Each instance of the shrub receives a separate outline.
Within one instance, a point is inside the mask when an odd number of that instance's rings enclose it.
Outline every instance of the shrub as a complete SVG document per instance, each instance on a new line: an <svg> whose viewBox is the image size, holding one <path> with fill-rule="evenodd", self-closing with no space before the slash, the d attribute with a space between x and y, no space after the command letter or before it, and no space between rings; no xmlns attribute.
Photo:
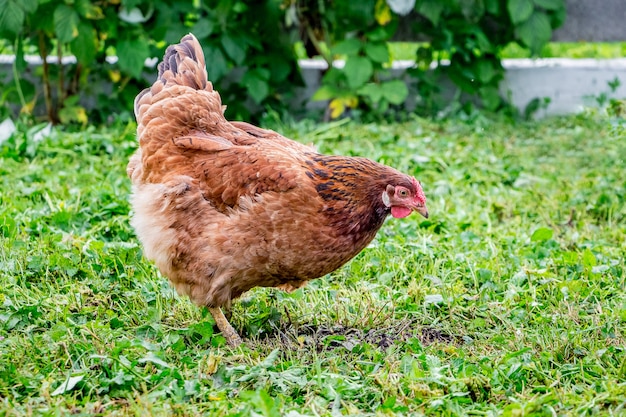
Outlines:
<svg viewBox="0 0 626 417"><path fill-rule="evenodd" d="M500 50L511 42L518 42L537 52L550 39L552 31L564 21L564 0L364 0L360 1L326 0L264 0L252 2L232 0L0 0L0 36L9 41L16 55L13 87L5 89L4 102L19 103L23 112L31 113L38 96L33 86L18 75L26 70L24 51L35 50L44 61L40 76L48 119L53 122L87 122L87 114L79 103L78 97L91 94L96 97L91 116L93 121L102 121L121 109L130 111L135 94L154 79L154 70L146 73L143 66L147 57L160 58L168 44L177 42L185 33L193 32L203 44L210 77L228 104L229 117L249 119L269 107L286 106L286 99L300 80L293 44L300 38L308 55L320 55L330 64L315 99L329 101L328 116L337 117L354 108L384 115L391 107L403 105L409 93L405 81L392 78L389 73L390 56L387 44L396 35L402 14L409 13L415 35L427 39L416 51L416 65L408 72L416 81L418 111L434 114L444 106L440 88L442 76L448 76L464 95L474 97L489 110L505 109L506 101L499 95L498 86L504 73L499 56ZM50 65L47 59L54 55L59 62L69 53L77 57L75 62ZM109 92L91 91L104 79L114 84ZM345 60L345 66L332 66L337 57ZM119 59L115 62L106 61L114 55ZM432 71L431 63L439 64Z"/></svg>
<svg viewBox="0 0 626 417"><path fill-rule="evenodd" d="M100 120L121 108L130 110L136 92L154 79L154 70L145 75L144 64L148 57L162 57L166 45L177 42L187 32L193 32L204 46L209 74L229 104L229 111L233 117L247 117L264 106L274 104L300 80L296 61L286 31L281 29L283 13L277 0L264 0L246 3L228 0L190 1L162 0L0 0L0 25L2 37L10 41L16 54L15 74L25 70L24 51L28 44L37 51L44 61L41 77L48 119L53 122L64 122L87 119L83 110L77 103L79 93L90 90L93 78L112 81L113 87L109 93L99 92L93 116ZM37 94L21 79L16 85L16 90L29 90L30 94L21 100L22 109L29 111ZM76 55L76 62L59 66L46 64L48 57L55 55L59 58L68 53ZM119 58L113 66L106 59L114 54Z"/></svg>
<svg viewBox="0 0 626 417"><path fill-rule="evenodd" d="M325 74L322 87L314 98L330 100L331 115L336 116L347 107L363 107L369 110L386 111L389 105L402 104L408 93L403 83L390 79L386 71L389 59L385 45L396 33L401 14L411 11L410 19L415 37L429 40L416 50L416 65L408 73L417 80L418 110L432 114L443 108L441 92L442 76L448 77L463 93L477 98L486 109L497 110L506 105L497 88L505 73L498 54L509 43L516 42L529 48L534 55L550 40L553 29L561 25L565 17L564 0L558 0L365 0L358 2L298 0L306 26L315 26L315 30L308 30L306 35L319 37L311 44L320 44L321 39L332 46L328 63L338 56L346 57L344 68L332 68ZM308 16L322 15L320 6L335 13L324 13L324 20L306 20ZM311 13L310 9L317 9L319 13ZM438 65L432 70L433 62Z"/></svg>

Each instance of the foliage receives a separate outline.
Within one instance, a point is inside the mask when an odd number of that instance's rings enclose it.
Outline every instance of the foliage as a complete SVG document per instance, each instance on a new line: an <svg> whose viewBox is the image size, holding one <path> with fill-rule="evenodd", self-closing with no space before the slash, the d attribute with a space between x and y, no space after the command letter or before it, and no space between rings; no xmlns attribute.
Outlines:
<svg viewBox="0 0 626 417"><path fill-rule="evenodd" d="M413 73L420 81L418 87L426 109L437 110L439 106L435 103L442 74L449 77L462 92L479 97L483 106L490 110L496 110L504 104L498 88L505 73L500 61L500 51L513 41L530 48L532 55L538 54L551 37L553 29L561 25L565 17L564 0L497 0L461 2L440 2L436 0L423 0L416 6L418 11L425 19L415 26L415 30L426 35L430 40L430 46L418 48L417 55L418 66ZM441 61L438 57L443 51L449 55L449 65L441 65ZM439 61L434 73L426 70L433 60Z"/></svg>
<svg viewBox="0 0 626 417"><path fill-rule="evenodd" d="M443 77L450 79L461 92L472 97L477 97L482 105L489 110L498 110L506 104L497 88L505 73L499 58L501 50L513 41L528 47L533 55L538 54L551 37L553 29L561 25L565 15L564 0L514 0L456 1L424 0L397 2L371 0L363 2L337 2L333 4L338 11L333 14L325 14L327 21L321 28L329 28L325 40L331 45L340 40L331 50L332 56L346 56L346 64L342 69L331 68L324 77L322 87L314 98L330 100L331 116L338 116L345 107L355 107L360 104L378 111L385 111L389 104L403 104L409 91L399 81L384 81L380 71L389 65L389 55L387 50L379 54L372 54L364 47L357 48L359 42L367 45L391 39L395 33L399 17L391 11L390 6L398 7L398 3L414 3L415 16L413 27L416 35L428 39L428 43L419 46L412 56L417 65L408 72L417 79L418 110L432 114L442 109L449 98L441 88ZM321 3L312 0L302 2L310 6ZM433 63L437 64L433 71Z"/></svg>
<svg viewBox="0 0 626 417"><path fill-rule="evenodd" d="M322 81L323 85L312 98L316 100L329 100L330 117L337 118L350 108L356 108L360 103L380 114L386 112L390 105L399 105L404 103L409 92L404 81L390 78L387 68L390 61L388 42L393 35L397 26L397 21L391 22L391 14L384 1L369 0L358 2L323 2L307 1L294 3L291 7L298 7L301 25L321 25L328 31L318 30L312 32L311 36L319 36L323 39L311 39L315 46L323 42L331 47L327 55L319 46L316 52L324 55L329 67ZM310 7L327 7L323 15L324 22L310 22ZM344 66L335 65L334 60L339 57L344 59Z"/></svg>
<svg viewBox="0 0 626 417"><path fill-rule="evenodd" d="M190 1L158 0L74 0L0 0L0 34L15 44L17 72L23 72L25 68L23 57L25 41L35 45L44 62L42 78L48 118L52 122L84 121L84 115L74 96L88 92L97 94L96 112L101 121L121 107L129 111L136 93L153 80L156 69L152 67L146 77L144 63L148 57L162 57L166 45L179 41L184 34L192 32L199 38L205 49L209 74L229 104L230 117L247 118L261 106L270 105L282 99L282 94L288 92L287 85L300 82L296 63L285 32L280 30L282 15L277 0L269 0L247 3L228 0ZM47 64L47 58L54 54L59 61L68 52L76 56L77 63L61 66ZM101 81L108 79L114 84L108 92L89 91L94 78ZM37 95L31 85L29 97L22 104L23 110L31 111ZM118 59L116 65L107 64L106 57L114 52ZM56 92L51 87L53 81L57 85Z"/></svg>
<svg viewBox="0 0 626 417"><path fill-rule="evenodd" d="M212 317L178 296L145 259L129 225L128 183L124 167L136 144L134 124L70 132L54 129L47 139L24 126L0 148L0 398L6 415L178 415L263 416L410 415L622 415L626 401L626 268L626 179L624 131L613 130L605 117L588 114L513 125L471 114L464 119L434 122L417 118L406 123L358 125L345 120L324 124L270 125L325 152L365 155L412 174L422 181L429 200L430 218L390 219L371 246L339 271L289 295L274 289L255 289L233 305L231 322L246 338L246 346L233 352L214 331Z"/></svg>
<svg viewBox="0 0 626 417"><path fill-rule="evenodd" d="M410 72L416 81L418 111L430 113L438 111L449 98L441 89L442 75L450 78L463 94L476 97L489 111L504 107L497 85L504 75L498 52L509 43L517 42L537 53L550 38L553 29L562 23L564 16L564 0L404 1L367 0L356 2L325 0L264 0L256 3L234 0L0 0L0 37L9 40L17 57L13 70L15 83L2 100L6 103L18 103L23 113L32 113L38 97L43 96L50 122L87 122L87 115L78 98L87 95L96 96L91 120L105 121L113 113L130 112L134 96L153 79L155 70L143 67L147 58L160 58L166 46L176 42L187 32L193 32L201 41L205 50L210 77L222 94L231 118L248 119L269 106L285 106L300 80L293 43L296 39L302 38L308 55L321 55L330 66L314 99L329 101L329 116L334 118L358 108L380 115L403 104L410 94L405 81L390 71L391 60L388 45L396 33L401 16L392 10L405 13L411 10L416 34L429 40L427 46L420 46L414 54L416 65ZM25 48L35 48L44 61L41 74L43 95L21 75L27 69L24 59ZM50 64L48 57L55 57L58 63L69 53L76 57L76 63ZM106 91L95 91L94 85L102 85L102 80L110 80L112 87ZM112 64L106 61L114 53L119 60ZM449 57L450 63L444 65L443 57ZM334 61L343 58L344 65Z"/></svg>

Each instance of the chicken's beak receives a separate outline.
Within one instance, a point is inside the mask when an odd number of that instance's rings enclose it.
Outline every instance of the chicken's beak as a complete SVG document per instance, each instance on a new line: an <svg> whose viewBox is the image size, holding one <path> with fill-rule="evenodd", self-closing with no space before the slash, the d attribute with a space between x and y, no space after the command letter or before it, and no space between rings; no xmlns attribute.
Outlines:
<svg viewBox="0 0 626 417"><path fill-rule="evenodd" d="M425 218L427 219L429 216L428 210L427 210L426 206L416 206L412 208L414 209L412 210L416 211L420 214Z"/></svg>

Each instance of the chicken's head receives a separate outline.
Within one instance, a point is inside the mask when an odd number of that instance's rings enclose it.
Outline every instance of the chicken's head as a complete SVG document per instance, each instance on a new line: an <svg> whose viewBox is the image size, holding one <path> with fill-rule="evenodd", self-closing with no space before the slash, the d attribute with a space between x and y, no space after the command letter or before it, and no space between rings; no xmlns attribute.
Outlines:
<svg viewBox="0 0 626 417"><path fill-rule="evenodd" d="M420 183L416 179L411 177L410 181L393 184L388 184L382 194L382 200L384 205L391 209L392 216L396 218L404 218L411 214L412 211L416 211L426 218L428 218L428 211L426 207L426 198Z"/></svg>

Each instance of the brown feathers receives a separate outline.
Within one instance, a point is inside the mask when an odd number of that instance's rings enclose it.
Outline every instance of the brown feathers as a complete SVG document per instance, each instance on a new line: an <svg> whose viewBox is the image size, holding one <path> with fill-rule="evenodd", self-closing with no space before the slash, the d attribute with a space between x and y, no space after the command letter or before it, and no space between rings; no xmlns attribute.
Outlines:
<svg viewBox="0 0 626 417"><path fill-rule="evenodd" d="M296 289L310 280L331 272L352 258L371 241L393 207L400 206L405 210L425 210L424 202L415 198L421 188L415 180L390 168L363 158L320 155L310 148L273 132L242 122L225 121L220 97L208 81L201 47L193 35L186 35L179 45L169 47L159 68L158 78L152 87L139 94L135 104L140 148L128 164L128 174L133 183L133 224L146 253L182 294L187 294L198 304L213 307L223 305L254 286L277 286L289 290Z"/></svg>

